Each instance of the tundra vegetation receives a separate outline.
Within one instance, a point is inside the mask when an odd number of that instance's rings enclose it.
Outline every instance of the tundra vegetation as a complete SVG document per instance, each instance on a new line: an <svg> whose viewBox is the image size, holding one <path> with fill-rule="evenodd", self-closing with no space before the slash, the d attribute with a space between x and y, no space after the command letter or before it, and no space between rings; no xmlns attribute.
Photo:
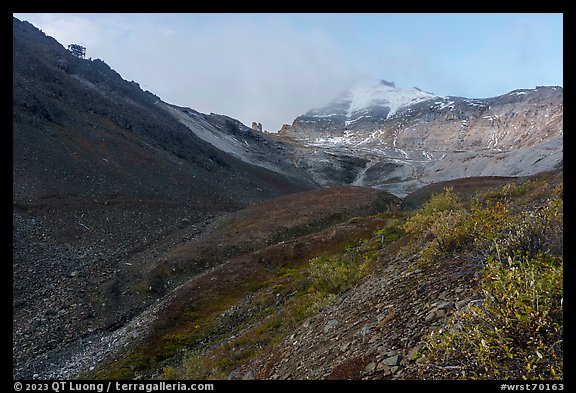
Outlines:
<svg viewBox="0 0 576 393"><path fill-rule="evenodd" d="M217 379L237 377L236 371L246 363L270 353L309 317L326 308L345 291L378 273L378 268L393 258L406 259L406 270L424 270L433 275L436 267L459 258L475 263L479 276L476 300L459 309L439 327L433 327L422 338L416 364L422 378L457 379L561 379L563 375L563 184L543 175L522 182L512 181L496 188L464 194L448 187L432 195L419 209L389 208L375 215L354 217L347 224L354 225L370 220L380 223L368 236L361 236L338 245L332 244L329 251L315 250L313 255L301 262L273 269L267 276L243 285L243 289L221 294L197 310L183 310L173 330L119 359L102 365L85 377L130 378L141 376L163 379Z"/></svg>

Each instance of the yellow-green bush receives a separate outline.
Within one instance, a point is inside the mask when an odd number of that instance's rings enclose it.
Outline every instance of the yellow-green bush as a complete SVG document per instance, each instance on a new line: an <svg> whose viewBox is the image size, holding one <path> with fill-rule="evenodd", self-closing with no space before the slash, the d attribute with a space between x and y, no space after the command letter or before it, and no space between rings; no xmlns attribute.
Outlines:
<svg viewBox="0 0 576 393"><path fill-rule="evenodd" d="M209 370L207 370L203 360L196 352L192 351L188 351L186 355L184 360L185 378L187 379L194 380L205 379L207 374Z"/></svg>
<svg viewBox="0 0 576 393"><path fill-rule="evenodd" d="M388 220L384 227L379 230L375 232L375 235L380 237L379 241L380 240L382 244L387 243L393 242L397 240L405 234L403 227L403 222L398 218L393 218Z"/></svg>
<svg viewBox="0 0 576 393"><path fill-rule="evenodd" d="M482 289L484 297L483 303L471 305L454 317L444 330L427 337L425 362L460 367L447 376L465 379L561 379L563 374L562 328L563 324L562 304L563 294L562 281L563 277L562 258L543 254L535 259L520 261L509 260L504 263L495 258L489 258L484 274Z"/></svg>
<svg viewBox="0 0 576 393"><path fill-rule="evenodd" d="M504 202L482 201L478 199L474 199L467 208L454 193L452 189L447 188L443 194L433 195L420 211L408 219L403 228L407 233L411 233L415 238L414 249L422 249L419 262L423 265L436 261L448 254L465 250L474 254L487 249L495 237L501 230L509 215L509 211Z"/></svg>
<svg viewBox="0 0 576 393"><path fill-rule="evenodd" d="M529 211L522 212L508 221L504 229L506 236L502 236L495 240L494 250L498 253L500 258L505 260L509 257L513 259L524 258L531 258L535 257L540 253L547 252L553 255L561 255L563 246L563 200L555 198L550 200L545 205Z"/></svg>
<svg viewBox="0 0 576 393"><path fill-rule="evenodd" d="M407 220L403 227L403 230L409 233L418 233L425 235L429 232L432 224L437 221L437 219L446 215L447 213L463 209L463 207L457 194L453 192L453 188L446 188L442 194L434 194L431 197L418 212Z"/></svg>
<svg viewBox="0 0 576 393"><path fill-rule="evenodd" d="M173 367L169 366L163 368L163 370L162 379L169 380L173 380L180 379L180 375L177 369Z"/></svg>
<svg viewBox="0 0 576 393"><path fill-rule="evenodd" d="M462 203L460 198L457 194L452 187L445 188L443 193L439 194L432 195L422 208L422 212L425 214L430 214L438 212L443 212L456 210L462 208Z"/></svg>
<svg viewBox="0 0 576 393"><path fill-rule="evenodd" d="M310 261L309 272L312 287L320 291L331 293L337 293L346 288L350 287L362 277L366 273L367 267L367 262L359 263L358 259L346 257L346 254L342 255L338 255L315 257Z"/></svg>
<svg viewBox="0 0 576 393"><path fill-rule="evenodd" d="M457 194L450 188L446 188L442 194L434 194L424 205L420 210L406 221L402 227L403 231L414 235L416 239L416 244L413 244L414 249L422 249L420 262L424 264L431 262L457 245L464 239L459 239L459 233L467 235L465 231L456 231L456 225L461 223L464 213L464 208Z"/></svg>
<svg viewBox="0 0 576 393"><path fill-rule="evenodd" d="M563 215L563 203L561 199L551 199L546 204L532 210L511 214L500 201L492 207L482 208L476 206L470 217L476 236L484 235L481 240L475 239L474 244L491 241L491 247L479 249L478 257L483 256L485 262L481 287L483 298L481 302L469 306L454 316L446 328L429 336L426 341L425 363L455 366L447 377L463 378L514 379L562 379L563 354L562 343L563 315L562 307L563 291L563 260L562 255Z"/></svg>

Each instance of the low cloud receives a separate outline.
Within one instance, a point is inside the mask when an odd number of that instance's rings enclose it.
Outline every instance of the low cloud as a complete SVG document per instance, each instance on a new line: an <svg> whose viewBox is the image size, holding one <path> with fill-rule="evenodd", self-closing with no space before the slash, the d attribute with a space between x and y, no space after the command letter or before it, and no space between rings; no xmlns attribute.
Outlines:
<svg viewBox="0 0 576 393"><path fill-rule="evenodd" d="M252 121L262 122L264 129L277 132L284 123L291 123L294 118L312 108L324 105L348 87L358 75L334 42L320 31L308 30L300 31L273 15L254 19L236 15L228 15L203 23L202 18L193 18L188 22L170 24L151 15L141 14L60 15L56 14L41 14L27 19L48 34L53 36L64 46L74 42L87 47L87 56L102 59L125 78L140 83L141 87L158 95L165 101L204 112L224 114L238 119L249 126Z"/></svg>
<svg viewBox="0 0 576 393"><path fill-rule="evenodd" d="M549 84L562 84L562 39L558 16L545 14L494 15L490 14L437 14L427 15L377 14L15 14L19 19L28 20L64 45L77 43L87 47L87 56L102 59L126 79L135 81L167 102L208 113L212 112L231 116L249 125L254 121L262 123L265 130L274 131L310 109L325 105L361 77L394 81L399 88L417 87L439 95L454 95L472 98L491 97L517 89ZM491 29L475 28L489 25Z"/></svg>

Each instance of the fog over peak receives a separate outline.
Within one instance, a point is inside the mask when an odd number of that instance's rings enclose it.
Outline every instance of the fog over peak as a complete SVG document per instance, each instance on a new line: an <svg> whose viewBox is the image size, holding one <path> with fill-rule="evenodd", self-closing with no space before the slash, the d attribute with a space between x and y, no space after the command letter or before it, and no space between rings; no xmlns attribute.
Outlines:
<svg viewBox="0 0 576 393"><path fill-rule="evenodd" d="M87 48L87 57L101 58L126 79L138 82L143 89L153 92L169 103L190 107L201 112L223 114L236 118L249 126L252 121L262 122L264 129L274 132L314 106L322 105L346 89L356 78L358 74L338 51L332 40L320 31L299 31L272 16L257 24L230 15L218 23L177 25L160 27L157 20L152 21L147 15L104 14L94 18L89 15L64 16L51 14L39 14L40 20L31 20L47 34L54 37L64 46L76 41ZM134 68L135 60L140 65Z"/></svg>
<svg viewBox="0 0 576 393"><path fill-rule="evenodd" d="M262 123L264 130L276 131L310 109L323 106L347 90L360 78L386 79L401 87L415 86L438 95L449 95L475 98L496 96L518 88L532 88L537 85L562 85L562 15L494 14L235 14L38 14L14 14L17 18L28 21L65 45L77 43L87 48L87 57L102 59L126 79L135 81L167 102L192 108L201 112L224 114L249 125L254 121ZM491 25L489 33L479 27Z"/></svg>

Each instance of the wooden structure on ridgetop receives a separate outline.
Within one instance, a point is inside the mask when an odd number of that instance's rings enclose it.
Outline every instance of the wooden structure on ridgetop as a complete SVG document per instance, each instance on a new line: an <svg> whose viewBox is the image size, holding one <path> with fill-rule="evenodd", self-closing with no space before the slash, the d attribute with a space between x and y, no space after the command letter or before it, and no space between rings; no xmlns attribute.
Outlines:
<svg viewBox="0 0 576 393"><path fill-rule="evenodd" d="M86 48L80 45L76 44L71 44L69 45L68 46L68 50L72 52L72 54L80 58L84 59L86 54Z"/></svg>

